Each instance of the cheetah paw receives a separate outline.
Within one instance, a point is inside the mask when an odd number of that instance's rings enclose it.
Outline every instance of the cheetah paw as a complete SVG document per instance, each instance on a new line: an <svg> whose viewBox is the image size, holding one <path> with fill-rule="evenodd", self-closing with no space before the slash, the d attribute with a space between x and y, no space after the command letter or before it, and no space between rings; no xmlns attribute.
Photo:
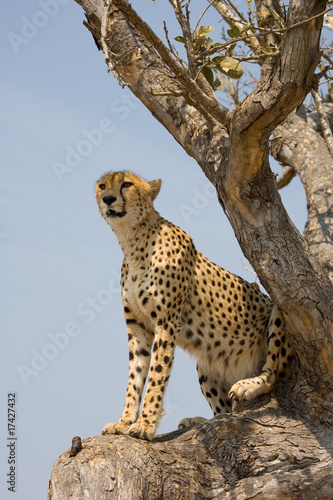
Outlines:
<svg viewBox="0 0 333 500"><path fill-rule="evenodd" d="M258 377L247 379L239 381L232 386L229 392L229 398L235 401L251 400L262 394L267 393L272 389L272 384L265 382L262 378Z"/></svg>
<svg viewBox="0 0 333 500"><path fill-rule="evenodd" d="M181 420L178 426L178 430L182 430L182 429L196 425L206 421L208 419L206 419L202 417L194 417L192 418L188 417L190 418L185 418Z"/></svg>
<svg viewBox="0 0 333 500"><path fill-rule="evenodd" d="M145 424L138 421L130 426L127 433L129 436L140 439L151 441L155 435L156 431L156 426L148 424Z"/></svg>
<svg viewBox="0 0 333 500"><path fill-rule="evenodd" d="M129 425L121 422L117 422L119 423L110 423L106 424L102 431L102 435L111 434L126 434L128 433Z"/></svg>

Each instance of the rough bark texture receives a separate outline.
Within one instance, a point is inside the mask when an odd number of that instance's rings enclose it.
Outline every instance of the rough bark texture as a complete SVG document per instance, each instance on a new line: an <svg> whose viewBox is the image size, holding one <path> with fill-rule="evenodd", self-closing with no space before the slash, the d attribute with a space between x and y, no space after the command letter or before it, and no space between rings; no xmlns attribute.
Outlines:
<svg viewBox="0 0 333 500"><path fill-rule="evenodd" d="M228 217L243 251L265 287L284 314L289 337L295 353L294 374L285 387L276 389L276 399L262 398L248 409L237 408L241 413L212 420L188 431L157 437L151 444L123 436L91 438L83 441L83 449L73 458L66 451L55 464L49 488L49 499L77 498L108 499L194 499L217 498L296 499L333 498L332 428L333 424L333 310L332 261L333 253L332 212L333 190L332 159L320 134L293 113L311 87L319 53L318 44L325 1L295 0L290 2L286 33L274 41L282 40L280 55L265 61L260 86L231 112L222 107L206 86L192 79L171 56L168 50L125 0L114 0L109 7L105 41L114 73L143 103L197 162L216 188L219 200ZM274 131L272 154L298 173L305 188L308 206L308 219L303 238L296 230L283 207L269 163L269 136ZM76 0L86 12L90 31L101 40L102 0ZM214 2L216 8L227 8L221 0Z"/></svg>
<svg viewBox="0 0 333 500"><path fill-rule="evenodd" d="M310 250L319 258L332 280L333 280L332 251L333 234L331 224L333 213L333 178L332 159L322 137L304 120L295 114L291 114L284 122L275 129L272 144L272 153L280 162L293 167L300 177L306 193L308 216L304 234L304 238L308 243ZM311 123L316 124L313 118Z"/></svg>
<svg viewBox="0 0 333 500"><path fill-rule="evenodd" d="M333 450L332 434L324 430L318 440L308 426L298 420L286 417L272 402L257 409L248 410L234 416L218 417L185 431L180 431L156 437L151 443L124 436L100 436L84 440L82 450L73 458L67 450L55 463L49 488L49 500L61 500L69 498L76 500L87 498L94 500L151 500L168 499L172 500L237 499L276 500L285 499L331 500L333 496L333 482L331 454Z"/></svg>

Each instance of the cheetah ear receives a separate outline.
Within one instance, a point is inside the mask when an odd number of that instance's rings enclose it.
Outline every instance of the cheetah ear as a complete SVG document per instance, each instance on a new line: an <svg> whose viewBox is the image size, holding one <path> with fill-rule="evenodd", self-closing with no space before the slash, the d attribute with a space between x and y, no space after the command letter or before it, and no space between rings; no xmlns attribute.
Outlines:
<svg viewBox="0 0 333 500"><path fill-rule="evenodd" d="M160 178L149 183L150 189L150 193L152 201L153 200L156 198L159 193L161 186L162 181Z"/></svg>

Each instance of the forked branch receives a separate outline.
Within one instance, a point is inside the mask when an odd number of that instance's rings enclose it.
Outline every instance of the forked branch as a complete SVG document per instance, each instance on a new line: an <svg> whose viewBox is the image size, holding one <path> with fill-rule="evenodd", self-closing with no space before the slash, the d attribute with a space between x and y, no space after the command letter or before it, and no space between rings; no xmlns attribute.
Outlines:
<svg viewBox="0 0 333 500"><path fill-rule="evenodd" d="M220 104L212 90L208 96L180 64L174 58L171 52L154 32L147 23L144 22L126 0L113 0L113 5L123 12L136 29L151 43L164 62L169 68L188 92L193 102L199 110L203 108L211 114L211 116L225 127L228 128L230 119L229 110Z"/></svg>

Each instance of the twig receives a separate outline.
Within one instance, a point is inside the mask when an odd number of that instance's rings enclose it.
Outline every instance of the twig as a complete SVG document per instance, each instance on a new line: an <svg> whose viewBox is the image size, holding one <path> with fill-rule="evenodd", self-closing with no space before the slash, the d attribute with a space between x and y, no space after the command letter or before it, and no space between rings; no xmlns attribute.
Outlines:
<svg viewBox="0 0 333 500"><path fill-rule="evenodd" d="M293 25L288 27L278 28L270 29L272 28L267 28L251 25L251 28L247 32L247 36L242 37L243 41L247 40L251 40L251 43L247 42L247 43L251 48L256 50L260 49L260 44L257 38L258 34L254 33L254 30L268 34L278 34L285 33L291 30L310 22L315 19L319 17L323 16L327 13L332 10L332 7L328 7L326 10L318 14L308 18ZM220 14L223 19L227 21L229 25L235 25L240 29L249 23L243 21L241 18L234 15L231 9L224 1L220 0L214 0L213 5ZM256 41L252 41L253 37ZM235 42L239 40L234 39ZM282 22L284 21L280 18Z"/></svg>
<svg viewBox="0 0 333 500"><path fill-rule="evenodd" d="M193 79L197 71L197 66L195 54L193 47L193 40L191 31L190 26L189 18L188 5L186 7L186 17L184 14L181 4L180 0L169 0L169 2L172 6L174 10L176 17L181 28L184 39L185 47L188 61L189 73Z"/></svg>
<svg viewBox="0 0 333 500"><path fill-rule="evenodd" d="M252 58L255 60L264 57L272 57L278 55L281 51L275 47L273 49L277 49L271 52L268 51L262 47L259 49L255 49L251 44L247 43L247 39L255 38L258 43L258 38L265 35L263 34L249 34L245 34L236 38L233 38L222 44L217 51L215 47L212 51L208 49L206 52L208 56L214 53L221 53L230 46L240 41L248 45L254 53L258 54ZM253 56L249 56L250 58Z"/></svg>
<svg viewBox="0 0 333 500"><path fill-rule="evenodd" d="M277 51L267 53L267 52L260 55L254 56L247 56L241 57L243 56L238 57L237 55L237 60L240 62L259 62L267 57L274 57L280 55L281 51L282 50L275 50Z"/></svg>
<svg viewBox="0 0 333 500"><path fill-rule="evenodd" d="M286 32L308 23L313 20L325 15L325 14L329 12L333 9L331 6L324 11L307 19L306 19L295 24L285 28L277 29L274 31L281 32Z"/></svg>
<svg viewBox="0 0 333 500"><path fill-rule="evenodd" d="M295 177L297 173L293 166L284 171L281 177L276 180L276 183L277 189L281 189L289 184L294 177Z"/></svg>
<svg viewBox="0 0 333 500"><path fill-rule="evenodd" d="M167 42L171 53L173 54L177 61L181 64L184 69L186 69L186 66L184 61L182 60L174 46L171 43L169 37L167 26L165 21L163 21L164 29Z"/></svg>
<svg viewBox="0 0 333 500"><path fill-rule="evenodd" d="M230 6L243 22L245 23L247 22L245 17L243 16L242 11L241 13L233 3L231 0L227 0L227 1Z"/></svg>
<svg viewBox="0 0 333 500"><path fill-rule="evenodd" d="M229 110L220 104L215 95L207 95L189 75L187 71L174 59L170 51L153 31L147 23L145 23L125 0L113 0L113 5L119 8L127 17L130 22L138 29L154 48L158 53L163 61L169 68L174 75L177 76L178 80L187 90L197 109L205 116L209 113L215 120L227 128L229 127L230 119L230 114Z"/></svg>
<svg viewBox="0 0 333 500"><path fill-rule="evenodd" d="M330 64L331 68L333 68L333 61L329 55L325 52L324 51L322 55Z"/></svg>
<svg viewBox="0 0 333 500"><path fill-rule="evenodd" d="M245 270L250 272L256 276L257 279L257 274L252 270L246 267L242 260L240 259L242 265Z"/></svg>
<svg viewBox="0 0 333 500"><path fill-rule="evenodd" d="M216 0L211 0L208 6L207 6L199 17L197 22L193 30L193 34L195 34L196 31L200 22L204 15L214 2Z"/></svg>
<svg viewBox="0 0 333 500"><path fill-rule="evenodd" d="M328 94L330 102L333 102L333 89L329 81L333 78L329 76L328 71L331 71L333 68L333 62L331 58L328 53L324 51L321 56L326 59L328 63L329 61L330 66L324 66L322 62L321 64L321 68L324 72L325 80L327 86Z"/></svg>

